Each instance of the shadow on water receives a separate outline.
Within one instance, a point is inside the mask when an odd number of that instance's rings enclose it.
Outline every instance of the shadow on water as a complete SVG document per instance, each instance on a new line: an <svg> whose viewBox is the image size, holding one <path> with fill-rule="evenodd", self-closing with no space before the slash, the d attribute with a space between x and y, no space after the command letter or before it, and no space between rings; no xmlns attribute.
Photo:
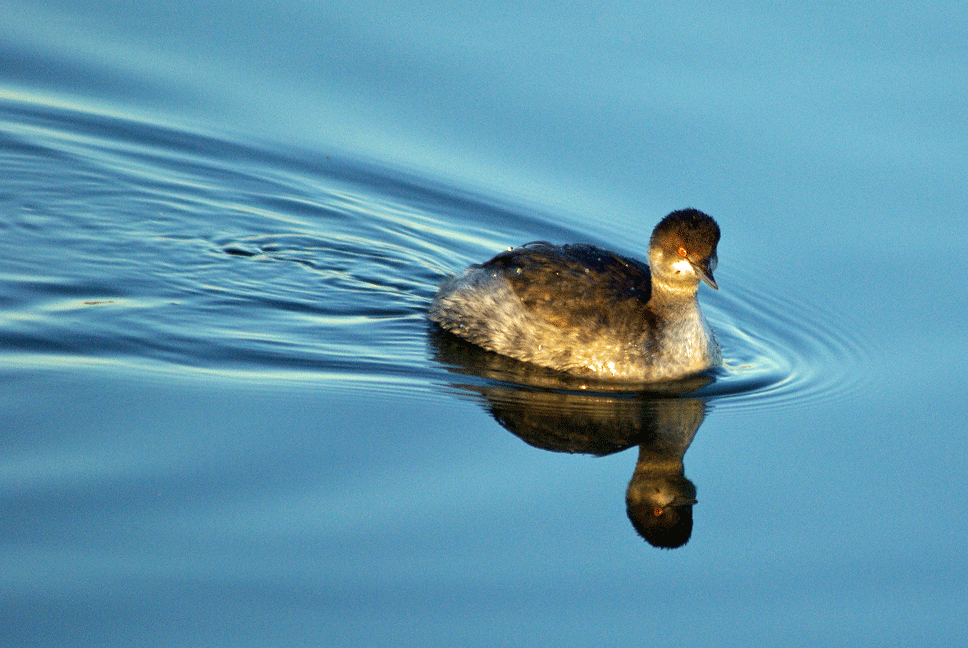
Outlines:
<svg viewBox="0 0 968 648"><path fill-rule="evenodd" d="M685 476L683 458L708 411L705 399L693 396L714 379L705 374L673 382L644 385L591 382L496 354L475 346L432 325L428 335L432 357L461 378L450 382L450 387L477 398L503 427L533 447L548 451L606 456L638 446L638 458L626 491L626 510L633 528L652 545L661 548L679 548L688 542L693 528L693 506L697 503L695 485Z"/></svg>

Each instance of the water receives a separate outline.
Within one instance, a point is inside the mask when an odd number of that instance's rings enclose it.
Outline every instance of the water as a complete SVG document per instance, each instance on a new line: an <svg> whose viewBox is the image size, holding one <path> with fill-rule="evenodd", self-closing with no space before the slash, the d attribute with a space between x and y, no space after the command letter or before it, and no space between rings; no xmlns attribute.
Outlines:
<svg viewBox="0 0 968 648"><path fill-rule="evenodd" d="M661 645L957 645L968 636L964 463L966 410L956 376L965 361L964 127L964 16L878 5L857 9L740 10L617 8L426 7L389 3L326 6L193 3L166 8L105 2L86 9L54 3L8 4L0 33L0 503L0 632L4 645L545 645L643 642ZM724 348L725 366L702 381L640 391L560 381L435 335L423 315L436 286L447 274L525 240L586 241L642 257L652 225L669 210L688 204L715 215L723 228L717 292L701 289L701 300ZM626 513L626 491L635 479L654 480L697 496L688 541L676 550L654 549L636 533Z"/></svg>

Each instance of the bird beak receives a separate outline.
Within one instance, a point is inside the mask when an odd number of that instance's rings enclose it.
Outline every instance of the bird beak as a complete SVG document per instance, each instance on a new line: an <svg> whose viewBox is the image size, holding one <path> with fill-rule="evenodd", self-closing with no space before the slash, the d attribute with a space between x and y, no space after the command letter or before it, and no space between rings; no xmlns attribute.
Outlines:
<svg viewBox="0 0 968 648"><path fill-rule="evenodd" d="M718 285L713 276L713 269L715 266L716 257L715 256L705 263L698 263L690 261L691 264L696 271L700 278L712 288L718 290Z"/></svg>
<svg viewBox="0 0 968 648"><path fill-rule="evenodd" d="M689 506L697 504L699 502L694 498L690 498L681 496L677 496L669 505L676 507L683 506Z"/></svg>

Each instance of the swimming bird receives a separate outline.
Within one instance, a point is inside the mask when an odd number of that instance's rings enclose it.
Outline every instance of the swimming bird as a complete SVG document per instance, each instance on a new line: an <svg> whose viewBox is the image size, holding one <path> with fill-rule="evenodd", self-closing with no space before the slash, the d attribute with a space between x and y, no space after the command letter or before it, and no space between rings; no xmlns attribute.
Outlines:
<svg viewBox="0 0 968 648"><path fill-rule="evenodd" d="M606 380L649 382L676 379L703 371L721 362L721 350L698 304L697 293L700 281L718 290L714 275L720 231L715 219L692 208L673 211L656 225L650 239L647 264L589 244L555 245L545 242L530 243L501 253L484 263L473 265L442 283L429 308L429 319L447 331L490 351L575 375Z"/></svg>

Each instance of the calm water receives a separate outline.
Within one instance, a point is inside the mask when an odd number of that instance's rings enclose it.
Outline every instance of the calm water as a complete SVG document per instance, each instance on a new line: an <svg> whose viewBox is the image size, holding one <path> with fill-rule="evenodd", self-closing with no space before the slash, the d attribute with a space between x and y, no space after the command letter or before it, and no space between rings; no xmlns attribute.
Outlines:
<svg viewBox="0 0 968 648"><path fill-rule="evenodd" d="M324 5L199 2L163 5L9 2L0 11L0 638L9 646L476 645L959 645L968 640L967 412L959 377L968 359L966 184L968 17L947 9L873 4L852 9L645 8L640 4L545 9L484 3L427 6L384 1ZM564 382L434 334L423 315L437 284L449 273L525 240L587 241L643 257L652 226L666 212L688 204L715 215L723 228L717 292L701 289L701 300L724 348L725 366L701 380L642 391ZM656 483L697 497L682 547L659 550L639 537L626 510L626 494Z"/></svg>

